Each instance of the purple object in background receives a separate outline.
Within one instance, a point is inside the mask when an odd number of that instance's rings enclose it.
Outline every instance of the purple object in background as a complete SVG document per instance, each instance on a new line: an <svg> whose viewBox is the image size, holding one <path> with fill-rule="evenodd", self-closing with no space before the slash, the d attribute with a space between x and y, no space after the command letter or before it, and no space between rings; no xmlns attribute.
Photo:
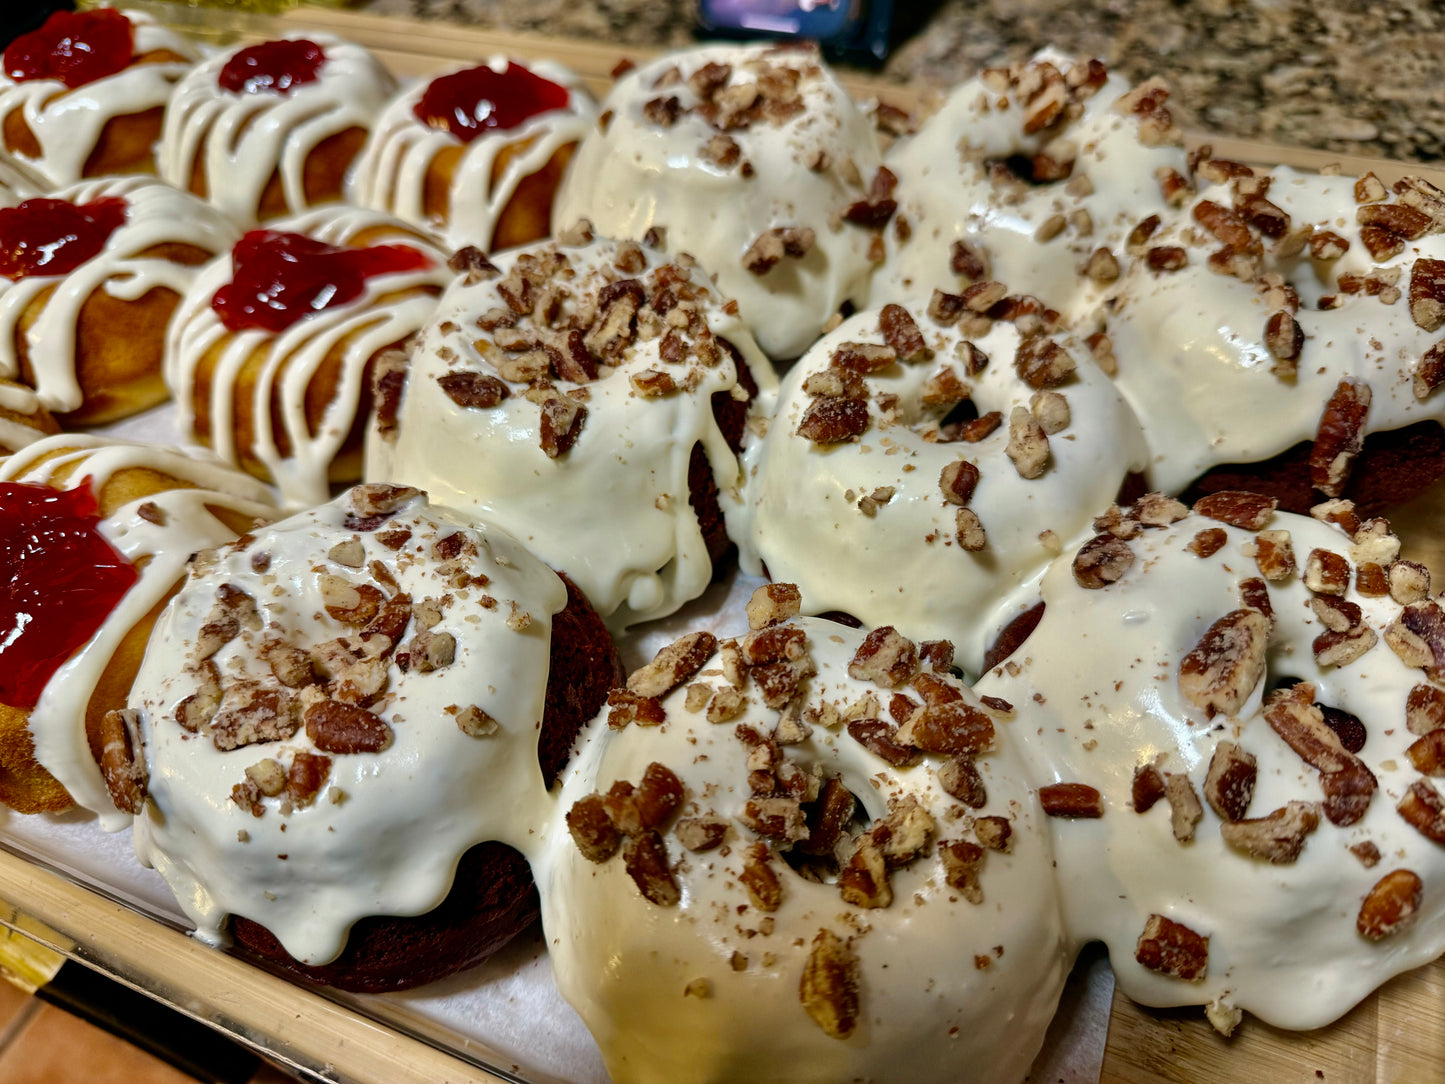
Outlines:
<svg viewBox="0 0 1445 1084"><path fill-rule="evenodd" d="M698 24L702 35L732 38L774 37L799 38L818 41L830 55L855 62L880 64L888 55L893 17L893 0L699 0Z"/></svg>

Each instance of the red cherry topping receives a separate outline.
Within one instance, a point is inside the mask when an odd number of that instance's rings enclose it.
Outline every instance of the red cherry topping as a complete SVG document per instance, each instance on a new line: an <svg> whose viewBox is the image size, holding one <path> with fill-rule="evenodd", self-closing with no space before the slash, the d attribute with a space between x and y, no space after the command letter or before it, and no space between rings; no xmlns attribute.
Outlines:
<svg viewBox="0 0 1445 1084"><path fill-rule="evenodd" d="M31 198L12 208L0 208L0 277L16 280L35 275L66 275L101 252L114 231L126 221L129 206L122 197L103 197L90 203L78 204L47 198Z"/></svg>
<svg viewBox="0 0 1445 1084"><path fill-rule="evenodd" d="M88 482L78 488L59 492L44 486L7 482L0 483L0 702L22 708L33 708L50 678L96 631L139 577L137 571L98 531L98 506Z"/></svg>
<svg viewBox="0 0 1445 1084"><path fill-rule="evenodd" d="M519 64L510 61L501 73L485 65L442 76L431 82L412 110L426 125L447 130L460 141L468 144L486 129L508 130L541 113L566 107L570 97L568 89L536 74Z"/></svg>
<svg viewBox="0 0 1445 1084"><path fill-rule="evenodd" d="M357 249L333 246L300 234L263 230L247 232L232 250L233 280L216 291L211 304L224 325L234 331L257 328L279 333L307 315L352 301L363 293L367 278L431 267L431 259L412 247L396 244Z"/></svg>
<svg viewBox="0 0 1445 1084"><path fill-rule="evenodd" d="M317 80L326 58L321 46L309 39L270 41L242 49L233 55L223 67L218 77L219 87L236 94L265 92L286 96L297 86Z"/></svg>
<svg viewBox="0 0 1445 1084"><path fill-rule="evenodd" d="M84 12L57 11L37 30L16 38L5 50L3 60L5 75L17 82L51 79L60 81L69 88L76 88L114 74L126 68L133 58L134 40L132 24L123 13L107 8Z"/></svg>

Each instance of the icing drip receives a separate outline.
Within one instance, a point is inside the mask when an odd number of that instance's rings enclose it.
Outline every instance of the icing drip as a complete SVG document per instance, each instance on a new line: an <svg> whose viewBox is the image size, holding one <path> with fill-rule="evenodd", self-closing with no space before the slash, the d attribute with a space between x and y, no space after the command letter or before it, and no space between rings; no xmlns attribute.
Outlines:
<svg viewBox="0 0 1445 1084"><path fill-rule="evenodd" d="M268 927L291 955L306 963L327 963L342 949L351 923L369 914L418 915L438 904L449 889L457 860L472 844L492 838L535 853L549 802L537 763L537 736L543 712L552 614L564 608L567 591L558 577L501 530L465 521L416 497L374 530L358 528L346 496L259 532L249 544L207 555L159 620L130 701L139 710L150 769L150 802L135 824L136 853L163 876L204 939L218 942L226 914L244 915ZM327 613L323 579L363 580L378 561L395 575L389 592L438 604L442 616L430 631L455 638L455 661L436 669L402 668L395 653L384 658L384 690L368 707L391 729L391 745L379 752L330 752L324 785L308 804L257 795L259 817L231 798L249 768L266 759L290 766L299 753L317 754L306 730L221 751L209 723L191 735L175 719L178 702L198 689L192 646L216 603L218 586L229 585L251 596L260 615L211 658L226 680L251 680L279 688L261 648L267 639L308 651L356 630ZM484 585L457 588L432 547L448 536L467 540L460 558L468 575L485 577ZM485 736L470 736L458 726L458 709L475 706L498 726ZM338 543L354 541L363 554L355 567L326 558ZM410 531L399 550L378 541L380 533ZM413 617L408 641L422 630Z"/></svg>
<svg viewBox="0 0 1445 1084"><path fill-rule="evenodd" d="M800 355L870 271L871 230L835 220L847 207L865 198L882 160L871 124L810 50L782 51L763 46L708 46L660 58L619 78L602 106L610 122L587 133L560 189L553 220L562 227L587 218L602 235L640 240L653 228L664 229L669 250L693 254L716 279L723 294L735 298L764 351L777 359ZM795 79L801 109L784 119L760 118L734 128L718 128L694 108L701 101L687 79L709 65L727 65L729 87L754 86L760 78ZM812 246L801 258L783 258L763 274L746 269L743 255L767 230L812 229ZM659 114L655 104L671 99L678 105ZM724 137L737 149L717 149Z"/></svg>
<svg viewBox="0 0 1445 1084"><path fill-rule="evenodd" d="M36 391L45 407L58 412L78 409L84 397L76 371L76 339L81 306L99 289L118 299L134 300L159 287L184 294L197 275L197 267L147 254L155 246L180 243L212 253L227 250L237 236L234 225L196 198L147 178L127 178L83 182L57 192L55 198L82 206L108 200L122 200L130 209L126 221L111 233L98 254L66 275L34 275L12 282L0 282L0 377L16 379L21 371L15 345L21 318L42 292L51 291L39 316L25 333Z"/></svg>
<svg viewBox="0 0 1445 1084"><path fill-rule="evenodd" d="M214 57L197 66L177 86L166 113L158 157L158 172L171 184L187 189L198 164L204 175L208 199L240 222L255 222L262 194L273 176L279 177L288 213L300 213L310 205L305 193L307 161L326 141L352 129L368 130L396 89L395 80L364 47L328 35L316 34L301 40L286 39ZM285 93L217 90L224 73L256 50L297 48L309 43L325 54L313 80L289 82ZM248 71L252 81L263 77Z"/></svg>
<svg viewBox="0 0 1445 1084"><path fill-rule="evenodd" d="M85 487L103 503L109 481L128 469L150 470L177 480L176 486L120 506L100 521L98 533L139 575L139 579L112 610L98 630L56 670L30 715L29 724L37 760L69 793L78 806L97 814L108 831L123 828L131 817L117 813L91 753L83 721L98 680L126 634L166 597L182 576L190 553L231 540L236 534L210 510L225 509L241 518L268 517L275 513L266 487L199 452L184 452L151 445L122 443L82 434L64 434L39 441L0 461L0 482L16 482L70 489ZM148 503L159 509L159 514L141 508Z"/></svg>
<svg viewBox="0 0 1445 1084"><path fill-rule="evenodd" d="M471 243L489 248L498 217L525 180L543 167L559 149L583 139L594 115L594 105L571 73L553 63L533 63L530 70L544 81L567 89L565 104L528 117L512 128L487 132L465 144L449 131L420 121L416 111L431 84L418 84L394 99L379 118L352 177L352 198L362 205L393 213L405 220L441 233L454 248ZM425 210L428 173L439 153L460 150L448 190L446 222L433 219ZM499 155L507 148L516 149L495 181L493 176ZM486 67L498 74L512 65L505 57L494 57Z"/></svg>
<svg viewBox="0 0 1445 1084"><path fill-rule="evenodd" d="M423 266L363 279L359 296L349 303L314 312L276 333L254 328L230 333L212 306L212 298L231 280L232 260L223 256L205 268L173 317L166 353L166 379L177 398L179 430L195 434L228 462L257 461L294 505L324 502L328 494L328 470L352 430L363 392L368 363L374 355L416 333L436 308L436 295L452 278L442 253L412 228L385 215L355 208L326 208L276 224L282 228L311 238L322 246L347 248L359 237L423 254ZM266 357L251 394L253 441L249 447L239 446L233 424L238 376L259 349ZM322 422L313 428L307 421L307 401L315 397L317 376L338 352L341 362ZM197 396L206 395L209 424L197 431ZM273 430L273 404L278 404L282 432ZM213 355L215 365L203 374L200 367Z"/></svg>
<svg viewBox="0 0 1445 1084"><path fill-rule="evenodd" d="M0 380L0 455L7 455L42 437L59 431L54 420L41 404L33 390L21 384Z"/></svg>
<svg viewBox="0 0 1445 1084"><path fill-rule="evenodd" d="M0 74L0 119L18 111L41 149L38 158L16 152L16 156L54 186L78 182L106 124L113 119L136 115L165 105L175 84L187 71L196 52L185 40L157 24L150 16L136 12L119 13L129 21L134 39L134 56L140 58L162 51L186 58L178 61L166 59L139 61L73 91L58 79L40 78L18 82L8 75Z"/></svg>
<svg viewBox="0 0 1445 1084"><path fill-rule="evenodd" d="M367 478L399 481L428 489L439 502L489 518L521 538L551 565L569 574L609 622L619 626L666 615L707 587L713 569L696 515L689 502L689 468L694 444L703 445L730 526L739 510L740 467L714 416L711 397L736 393L737 367L724 349L713 364L680 364L662 358L663 327L637 336L588 381L554 380L557 392L577 392L587 415L570 450L550 457L539 444L540 407L521 386L489 409L461 406L438 381L454 374L479 373L494 380L503 354L490 335L478 338L478 317L508 307L499 290L509 272L556 259L567 295L555 320L546 328L527 317L495 335L530 335L547 342L597 317L602 289L627 278L649 297L673 274L697 294L698 324L735 346L762 392L749 409L754 416L766 414L777 379L741 321L729 312L700 273L628 244L627 271L618 270L624 250L613 242L597 241L582 247L540 245L511 250L495 257L501 276L458 280L446 291L413 356L394 444L372 432L367 440ZM633 381L653 370L669 375L676 389L657 398L640 394Z"/></svg>

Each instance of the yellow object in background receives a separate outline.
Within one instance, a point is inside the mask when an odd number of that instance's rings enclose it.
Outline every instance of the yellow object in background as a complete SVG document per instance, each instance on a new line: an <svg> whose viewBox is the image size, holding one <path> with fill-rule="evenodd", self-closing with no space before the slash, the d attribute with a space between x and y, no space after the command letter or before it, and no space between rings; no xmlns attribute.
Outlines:
<svg viewBox="0 0 1445 1084"><path fill-rule="evenodd" d="M58 934L4 902L0 902L0 977L30 994L49 983L65 962L65 956L21 932L31 928L38 935L62 944L65 940Z"/></svg>

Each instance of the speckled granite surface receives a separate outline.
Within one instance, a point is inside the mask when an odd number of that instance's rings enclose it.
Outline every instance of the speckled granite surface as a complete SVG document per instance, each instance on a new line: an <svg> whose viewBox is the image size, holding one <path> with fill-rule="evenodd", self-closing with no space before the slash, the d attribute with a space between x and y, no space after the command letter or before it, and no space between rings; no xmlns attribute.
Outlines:
<svg viewBox="0 0 1445 1084"><path fill-rule="evenodd" d="M883 74L947 85L993 63L1020 58L1042 44L1099 56L1137 79L1158 72L1174 84L1176 113L1187 125L1225 134L1339 151L1416 160L1445 159L1445 4L1430 0L1085 0L896 0L897 9L928 9L920 29L898 45ZM364 0L362 7L372 11L598 39L626 45L680 45L691 40L692 0Z"/></svg>

